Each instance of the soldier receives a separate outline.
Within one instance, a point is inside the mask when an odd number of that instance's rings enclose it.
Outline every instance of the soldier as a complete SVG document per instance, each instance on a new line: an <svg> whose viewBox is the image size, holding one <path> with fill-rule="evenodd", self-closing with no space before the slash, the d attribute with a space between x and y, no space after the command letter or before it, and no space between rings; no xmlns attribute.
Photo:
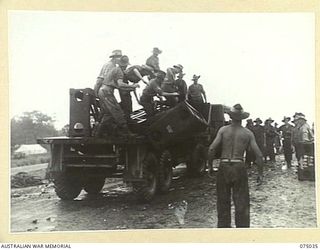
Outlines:
<svg viewBox="0 0 320 250"><path fill-rule="evenodd" d="M265 161L269 155L269 157L271 162L274 163L275 163L275 157L274 146L275 138L277 135L275 128L271 125L274 121L273 119L269 118L266 121L265 119L265 123L264 127L266 140L265 141Z"/></svg>
<svg viewBox="0 0 320 250"><path fill-rule="evenodd" d="M102 120L98 129L98 136L101 136L106 129L107 133L115 134L118 132L122 133L119 135L131 135L126 122L123 111L121 108L114 95L114 89L121 89L131 91L135 90L139 85L137 84L129 85L123 82L124 75L123 71L129 63L129 58L126 56L122 56L119 61L119 67L115 67L106 74L101 87L98 92L98 95L103 114Z"/></svg>
<svg viewBox="0 0 320 250"><path fill-rule="evenodd" d="M250 146L256 156L258 167L258 183L261 184L262 180L262 155L255 141L253 133L249 130L241 126L241 121L249 117L249 113L243 111L243 109L240 104L235 104L228 113L232 120L232 124L220 128L216 137L209 148L209 160L212 161L216 154L217 150L220 144L222 148L220 164L218 169L217 178L217 199L218 221L218 227L223 228L231 227L231 192L235 208L235 221L236 227L250 227L250 209L249 192L247 172L243 159L245 150Z"/></svg>
<svg viewBox="0 0 320 250"><path fill-rule="evenodd" d="M281 134L282 140L283 150L285 158L286 163L288 168L291 168L292 154L292 147L293 147L292 143L293 137L292 138L293 130L293 126L288 122L292 119L289 117L287 117L285 116L282 121L284 124L279 127L279 130Z"/></svg>
<svg viewBox="0 0 320 250"><path fill-rule="evenodd" d="M255 159L254 157L254 153L251 149L250 146L247 151L246 149L246 153L245 162L247 167L251 167L251 166ZM253 129L254 125L252 119L247 119L246 121L247 123L245 127L251 131L252 133L253 131Z"/></svg>
<svg viewBox="0 0 320 250"><path fill-rule="evenodd" d="M152 76L154 75L153 70L152 68L146 65L138 66L140 65L134 65L124 70L124 77L123 81L126 83L137 83L142 80L145 84L149 83L142 77L147 76ZM127 121L130 122L130 115L132 111L132 100L130 92L132 91L128 90L121 90L120 88L119 92L119 96L120 94L121 101L120 105L125 115ZM139 102L136 92L134 91L135 96L138 102Z"/></svg>
<svg viewBox="0 0 320 250"><path fill-rule="evenodd" d="M178 74L178 78L175 82L176 88L177 86L177 90L179 94L179 102L182 102L186 100L187 96L187 85L185 81L184 82L183 77L185 74L181 72L181 73Z"/></svg>
<svg viewBox="0 0 320 250"><path fill-rule="evenodd" d="M260 124L262 124L262 120L260 118L256 118L256 120L254 120L255 125L253 127L253 131L252 131L255 137L256 142L261 152L263 152L265 151L264 147L265 143L265 138L264 127Z"/></svg>
<svg viewBox="0 0 320 250"><path fill-rule="evenodd" d="M189 86L188 91L188 100L189 100L191 105L199 111L201 112L204 102L207 102L206 98L206 94L204 90L202 85L198 83L198 79L200 78L200 75L198 76L194 74L192 79L193 83L193 84Z"/></svg>
<svg viewBox="0 0 320 250"><path fill-rule="evenodd" d="M116 65L119 61L119 60L122 55L122 51L120 50L114 50L110 56L111 60L105 64L103 66L100 72L95 85L94 88L94 92L97 97L98 97L98 92L106 76L112 69L116 67Z"/></svg>
<svg viewBox="0 0 320 250"><path fill-rule="evenodd" d="M152 116L155 112L153 100L154 95L155 96L178 96L178 92L170 93L164 92L160 87L165 77L165 72L159 70L156 74L156 78L150 80L149 84L147 85L143 91L142 95L140 99L140 103L144 108L148 117Z"/></svg>
<svg viewBox="0 0 320 250"><path fill-rule="evenodd" d="M168 68L167 69L166 75L161 87L164 92L170 93L174 93L178 91L177 87L175 84L176 79L176 75L182 73L183 69L183 66L180 64L178 64ZM178 97L173 95L171 96L166 96L167 102L167 104L171 107L175 106L178 102Z"/></svg>
<svg viewBox="0 0 320 250"><path fill-rule="evenodd" d="M160 71L159 60L158 55L162 53L163 52L159 49L155 47L152 52L153 53L146 61L146 65L152 67L155 72Z"/></svg>
<svg viewBox="0 0 320 250"><path fill-rule="evenodd" d="M307 123L306 121L307 121L304 114L300 113L296 113L294 117L295 119L295 125L296 125L294 129L294 143L298 162L299 162L304 154L304 145L310 143L314 141L314 136L312 131L310 127Z"/></svg>

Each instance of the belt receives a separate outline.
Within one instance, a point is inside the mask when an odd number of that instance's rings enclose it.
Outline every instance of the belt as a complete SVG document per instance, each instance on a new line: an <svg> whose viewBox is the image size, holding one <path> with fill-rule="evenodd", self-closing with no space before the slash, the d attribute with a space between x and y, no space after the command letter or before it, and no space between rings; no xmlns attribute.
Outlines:
<svg viewBox="0 0 320 250"><path fill-rule="evenodd" d="M229 162L234 163L232 162L238 163L239 162L243 162L243 160L241 159L221 159L221 162Z"/></svg>

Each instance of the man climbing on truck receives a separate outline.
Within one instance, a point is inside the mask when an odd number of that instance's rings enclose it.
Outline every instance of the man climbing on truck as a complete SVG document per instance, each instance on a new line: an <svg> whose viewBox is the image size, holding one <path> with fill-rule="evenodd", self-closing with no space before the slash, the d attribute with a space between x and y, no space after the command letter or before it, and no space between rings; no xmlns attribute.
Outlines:
<svg viewBox="0 0 320 250"><path fill-rule="evenodd" d="M142 95L140 99L140 103L144 108L148 117L152 116L155 112L153 98L155 96L161 96L159 97L166 96L176 96L180 95L176 92L171 93L165 92L161 89L161 85L164 80L166 74L162 71L158 71L156 74L156 78L150 80L149 84L146 87L143 91Z"/></svg>
<svg viewBox="0 0 320 250"><path fill-rule="evenodd" d="M123 82L124 75L123 71L129 63L129 58L125 55L120 58L119 63L119 67L115 67L106 74L98 93L99 100L103 115L102 119L98 127L97 132L97 136L102 136L103 134L123 136L132 135L128 128L127 122L124 116L123 110L121 108L114 95L114 90L117 89L132 91L139 87L137 83L130 85Z"/></svg>

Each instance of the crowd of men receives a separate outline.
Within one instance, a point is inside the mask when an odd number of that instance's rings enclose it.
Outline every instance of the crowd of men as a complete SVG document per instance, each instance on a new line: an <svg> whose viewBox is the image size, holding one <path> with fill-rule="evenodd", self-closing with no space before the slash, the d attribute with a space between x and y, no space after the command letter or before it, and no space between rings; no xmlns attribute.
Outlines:
<svg viewBox="0 0 320 250"><path fill-rule="evenodd" d="M200 76L194 74L192 80L193 84L188 87L183 78L184 77L183 66L180 64L176 64L171 67L167 68L165 72L160 69L159 60L159 55L163 52L158 48L153 48L152 55L146 59L146 63L142 65L130 65L129 57L122 54L122 50L114 50L110 56L110 61L103 65L94 87L95 96L98 97L103 116L95 132L97 136L110 135L125 136L132 135L128 127L128 123L130 123L130 114L132 111L132 100L131 93L133 92L137 101L145 110L147 117L154 115L156 111L155 106L154 97L158 97L160 101L171 107L187 99L195 108L199 107L207 101L205 92L202 85L198 83ZM144 82L145 87L140 98L137 96L136 89L140 87L139 82ZM114 92L115 88L119 90L121 102L119 103L115 97Z"/></svg>
<svg viewBox="0 0 320 250"><path fill-rule="evenodd" d="M258 118L253 121L252 119L247 119L246 128L253 132L256 142L263 155L265 163L268 159L271 163L275 162L275 155L280 153L280 152L284 154L285 160L288 168L292 168L292 155L294 151L296 158L299 161L304 153L304 149L303 144L313 142L314 138L314 130L308 125L307 120L304 114L296 111L292 118L292 124L290 124L291 118L284 116L282 123L283 123L279 128L277 123L271 118L266 119L263 124L262 120ZM247 166L251 166L255 159L253 152L249 149L246 153L246 162Z"/></svg>
<svg viewBox="0 0 320 250"><path fill-rule="evenodd" d="M278 129L277 124L271 125L275 121L270 118L266 119L263 126L262 120L258 118L253 121L249 118L249 113L245 112L240 104L235 104L228 112L231 119L229 124L220 128L214 140L211 144L208 151L209 163L216 157L217 152L221 151L220 162L216 179L217 199L218 227L226 228L231 227L231 196L233 200L235 208L235 221L236 227L250 227L250 202L247 170L249 164L256 163L258 167L258 176L257 181L258 185L262 185L263 175L263 160L274 162L276 150L280 151L280 147L282 147L288 167L291 167L293 150L294 150L298 161L302 161L306 145L312 145L314 138L314 132L308 124L304 114L298 112L293 115L292 126L290 123L291 117L283 117L282 124ZM247 120L246 129L242 125L242 120ZM210 165L209 173L213 169Z"/></svg>

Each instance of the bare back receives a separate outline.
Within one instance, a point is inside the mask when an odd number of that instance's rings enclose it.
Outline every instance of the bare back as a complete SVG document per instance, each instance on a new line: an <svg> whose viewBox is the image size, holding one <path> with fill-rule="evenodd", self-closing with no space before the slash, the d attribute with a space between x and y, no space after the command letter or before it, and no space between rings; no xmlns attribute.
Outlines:
<svg viewBox="0 0 320 250"><path fill-rule="evenodd" d="M243 159L244 153L248 147L250 143L251 136L251 132L247 129L239 125L236 125L233 124L226 126L221 130L222 142L222 149L221 158L230 159Z"/></svg>

